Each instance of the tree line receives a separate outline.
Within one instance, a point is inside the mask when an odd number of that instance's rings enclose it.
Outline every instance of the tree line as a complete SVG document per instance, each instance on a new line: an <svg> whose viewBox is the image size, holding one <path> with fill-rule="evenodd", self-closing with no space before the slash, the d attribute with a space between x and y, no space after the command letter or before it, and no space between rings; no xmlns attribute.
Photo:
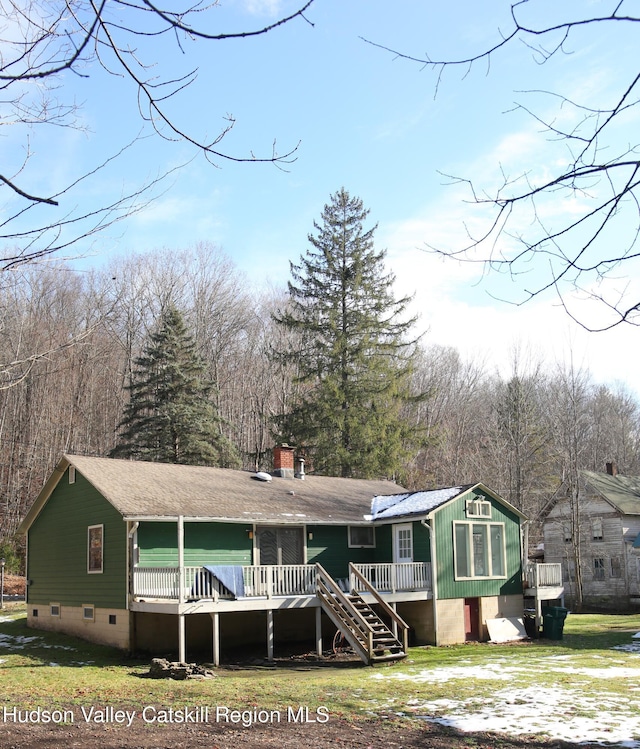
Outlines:
<svg viewBox="0 0 640 749"><path fill-rule="evenodd" d="M514 350L509 376L499 375L494 363L463 359L455 348L437 346L415 336L413 319L406 315L409 299L395 299L383 252L376 251L363 204L343 189L335 193L309 237L309 250L294 264L288 289L252 289L244 276L217 247L204 243L181 251L169 250L113 258L106 267L83 274L62 262L17 268L0 276L0 548L9 560L16 559L16 528L62 453L236 465L248 470L269 469L273 444L286 439L305 451L308 471L345 476L388 476L410 489L484 482L535 521L560 487L573 484L580 469L603 470L606 462L615 461L623 474L640 474L640 405L626 390L596 383L588 372L566 364L544 365L526 352ZM172 339L189 365L177 373L185 400L173 396L161 382L174 363L165 356ZM164 406L149 406L150 393L163 392ZM183 430L171 419L185 419L193 428ZM158 416L149 431L149 414ZM153 449L170 443L164 454Z"/></svg>

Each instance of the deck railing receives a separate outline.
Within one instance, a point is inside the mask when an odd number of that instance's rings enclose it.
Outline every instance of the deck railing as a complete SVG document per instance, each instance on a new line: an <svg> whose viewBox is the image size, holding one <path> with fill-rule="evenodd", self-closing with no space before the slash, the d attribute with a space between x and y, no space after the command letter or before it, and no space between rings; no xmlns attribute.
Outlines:
<svg viewBox="0 0 640 749"><path fill-rule="evenodd" d="M256 566L242 567L245 585L245 596L253 596L266 597L292 595L315 595L316 571L315 565L262 565Z"/></svg>
<svg viewBox="0 0 640 749"><path fill-rule="evenodd" d="M396 563L354 564L354 566L373 587L382 592L419 591L423 590L428 591L432 590L431 564L427 562L419 562L415 563ZM359 592L365 589L357 580L351 580L351 587Z"/></svg>
<svg viewBox="0 0 640 749"><path fill-rule="evenodd" d="M524 580L528 588L554 587L558 587L562 586L562 571L561 564L557 563L538 563L530 562L525 565Z"/></svg>
<svg viewBox="0 0 640 749"><path fill-rule="evenodd" d="M182 601L233 599L233 595L215 577L202 567L191 566L182 568L182 596L180 596L180 571L178 567L135 567L133 571L133 594L136 599ZM304 596L316 594L316 566L312 564L302 565L273 565L243 566L244 597ZM431 590L431 567L429 563L389 564L360 564L355 566L371 585L384 592ZM349 583L357 590L363 589L361 584L353 580Z"/></svg>
<svg viewBox="0 0 640 749"><path fill-rule="evenodd" d="M244 597L266 597L292 595L315 595L316 570L314 565L264 565L260 566L243 566ZM168 600L179 600L180 572L178 567L135 567L133 573L133 595L137 598ZM233 595L223 586L217 578L202 567L183 567L182 600L223 599L232 599Z"/></svg>

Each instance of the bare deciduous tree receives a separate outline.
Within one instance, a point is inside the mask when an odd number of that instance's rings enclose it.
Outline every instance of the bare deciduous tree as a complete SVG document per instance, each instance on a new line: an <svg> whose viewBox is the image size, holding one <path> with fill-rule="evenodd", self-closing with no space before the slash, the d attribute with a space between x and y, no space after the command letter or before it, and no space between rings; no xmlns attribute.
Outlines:
<svg viewBox="0 0 640 749"><path fill-rule="evenodd" d="M13 127L12 158L5 156L0 167L0 199L3 203L0 225L0 268L10 268L64 250L91 236L143 207L157 193L168 173L159 173L143 183L123 190L117 198L76 208L77 195L86 195L93 178L137 143L137 139L109 157L96 158L94 169L63 180L49 193L41 194L31 161L36 157L31 141L36 128L84 128L79 107L67 88L70 75L88 77L97 65L137 93L138 109L142 122L163 139L188 144L193 154L202 154L214 164L221 161L287 163L295 157L296 145L280 153L274 140L271 152L263 155L230 153L221 143L235 122L229 114L219 130L209 137L199 133L197 116L170 103L197 79L198 69L189 67L188 46L194 42L212 43L262 36L295 19L300 19L315 0L301 0L297 10L255 30L218 31L215 0L208 5L187 0L163 6L149 0L97 0L2 0L2 15L0 69L0 124Z"/></svg>
<svg viewBox="0 0 640 749"><path fill-rule="evenodd" d="M567 313L587 330L606 330L624 322L640 326L640 291L627 280L637 273L636 262L640 254L640 140L624 126L640 104L640 73L633 59L628 57L627 76L618 77L610 101L598 104L588 100L576 100L560 92L530 91L524 93L543 95L553 104L553 114L543 114L525 105L517 105L529 113L550 139L563 148L543 170L533 162L525 173L513 175L502 172L503 179L497 189L483 187L466 178L448 175L456 182L468 185L472 202L488 208L490 217L482 230L469 232L468 240L461 248L429 248L437 253L482 265L487 270L507 273L520 284L519 305L548 291L556 292ZM479 64L488 70L501 60L501 54L519 42L530 48L535 63L542 64L562 55L587 48L591 40L585 36L589 31L606 29L613 33L640 29L637 7L625 0L604 0L600 3L551 9L537 0L519 0L511 4L510 28L497 30L495 43L460 58L433 59L427 55L414 56L375 44L403 59L436 72L436 93L446 69L460 69L465 75ZM596 302L597 315L593 315L580 300ZM549 211L549 207L565 200L565 210Z"/></svg>

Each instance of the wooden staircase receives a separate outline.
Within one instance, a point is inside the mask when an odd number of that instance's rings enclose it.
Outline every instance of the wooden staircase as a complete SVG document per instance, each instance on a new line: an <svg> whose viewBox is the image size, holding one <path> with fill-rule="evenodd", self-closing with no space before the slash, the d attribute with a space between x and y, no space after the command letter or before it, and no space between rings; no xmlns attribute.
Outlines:
<svg viewBox="0 0 640 749"><path fill-rule="evenodd" d="M351 580L357 579L363 588L371 593L384 614L392 621L394 629L402 629L402 640L386 625L386 623L353 588L350 593L343 592L338 583L317 563L317 592L322 608L362 660L368 665L380 662L399 660L407 656L408 625L355 568L351 567Z"/></svg>

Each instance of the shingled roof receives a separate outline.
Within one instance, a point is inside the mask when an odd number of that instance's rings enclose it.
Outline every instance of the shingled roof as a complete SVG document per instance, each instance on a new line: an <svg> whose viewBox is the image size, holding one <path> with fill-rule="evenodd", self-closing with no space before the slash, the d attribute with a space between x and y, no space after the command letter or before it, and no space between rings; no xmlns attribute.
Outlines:
<svg viewBox="0 0 640 749"><path fill-rule="evenodd" d="M61 460L21 525L21 531L26 531L48 499L60 479L70 465L127 519L162 518L179 517L265 523L362 523L371 511L371 502L374 496L407 492L404 488L390 481L315 476L307 474L304 480L273 477L271 481L258 481L251 472L218 468L66 455Z"/></svg>
<svg viewBox="0 0 640 749"><path fill-rule="evenodd" d="M590 487L618 510L625 514L640 515L640 477L618 475L588 471L581 471L582 477Z"/></svg>

